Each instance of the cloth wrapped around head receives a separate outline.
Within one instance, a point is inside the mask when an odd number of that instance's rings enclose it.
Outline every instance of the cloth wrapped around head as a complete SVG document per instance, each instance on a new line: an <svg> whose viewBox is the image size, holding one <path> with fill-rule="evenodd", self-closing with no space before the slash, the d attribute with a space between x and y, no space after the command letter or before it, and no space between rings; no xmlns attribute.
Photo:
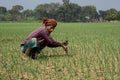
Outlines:
<svg viewBox="0 0 120 80"><path fill-rule="evenodd" d="M43 24L46 26L51 26L56 27L57 25L57 21L54 19L47 18L43 18L42 23Z"/></svg>

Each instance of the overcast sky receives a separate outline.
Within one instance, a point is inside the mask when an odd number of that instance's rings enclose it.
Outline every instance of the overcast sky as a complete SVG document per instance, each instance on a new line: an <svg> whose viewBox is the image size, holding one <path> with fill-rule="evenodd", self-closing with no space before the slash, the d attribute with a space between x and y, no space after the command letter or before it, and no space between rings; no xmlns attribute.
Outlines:
<svg viewBox="0 0 120 80"><path fill-rule="evenodd" d="M5 8L10 9L13 7L11 6L18 5L22 5L24 8L24 10L29 9L35 9L36 6L40 4L47 3L51 3L52 2L57 3L61 3L62 5L62 0L0 0L0 6L7 7ZM115 9L120 11L120 0L70 0L71 3L76 3L81 6L92 5L94 5L97 9L98 10L107 10L112 8L116 8Z"/></svg>

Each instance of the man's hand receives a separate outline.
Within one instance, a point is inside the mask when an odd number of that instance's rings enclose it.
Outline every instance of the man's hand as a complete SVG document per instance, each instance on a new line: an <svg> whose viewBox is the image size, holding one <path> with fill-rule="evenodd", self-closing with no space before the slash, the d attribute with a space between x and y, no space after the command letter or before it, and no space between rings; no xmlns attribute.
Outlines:
<svg viewBox="0 0 120 80"><path fill-rule="evenodd" d="M66 41L61 44L68 46L66 45L68 45L68 41L66 39Z"/></svg>
<svg viewBox="0 0 120 80"><path fill-rule="evenodd" d="M66 54L68 53L67 44L68 46L68 41L66 41L62 43L62 46Z"/></svg>

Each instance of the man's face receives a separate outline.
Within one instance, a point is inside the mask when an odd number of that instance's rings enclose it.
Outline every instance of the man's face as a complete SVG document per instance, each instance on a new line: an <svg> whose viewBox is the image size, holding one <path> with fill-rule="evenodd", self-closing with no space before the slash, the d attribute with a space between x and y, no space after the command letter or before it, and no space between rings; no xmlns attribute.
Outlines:
<svg viewBox="0 0 120 80"><path fill-rule="evenodd" d="M54 31L55 27L51 26L47 26L47 29L50 33Z"/></svg>

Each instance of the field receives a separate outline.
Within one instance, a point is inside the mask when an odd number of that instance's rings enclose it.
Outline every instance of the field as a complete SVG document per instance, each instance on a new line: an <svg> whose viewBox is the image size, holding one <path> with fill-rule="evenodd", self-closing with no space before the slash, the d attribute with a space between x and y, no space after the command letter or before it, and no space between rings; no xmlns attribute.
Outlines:
<svg viewBox="0 0 120 80"><path fill-rule="evenodd" d="M29 33L35 29L36 29L41 26L41 24L36 22L30 23L13 23L11 22L7 23L3 22L1 23L0 24L0 80L120 80L120 23L68 23L58 23L58 25L54 32L51 34L55 40L62 42L66 40L70 41L69 42L68 51L68 55L65 55L63 49L61 48L57 48L53 49L46 47L46 48L42 50L41 54L37 55L37 59L33 60L24 55L20 50L20 44L23 40Z"/></svg>

